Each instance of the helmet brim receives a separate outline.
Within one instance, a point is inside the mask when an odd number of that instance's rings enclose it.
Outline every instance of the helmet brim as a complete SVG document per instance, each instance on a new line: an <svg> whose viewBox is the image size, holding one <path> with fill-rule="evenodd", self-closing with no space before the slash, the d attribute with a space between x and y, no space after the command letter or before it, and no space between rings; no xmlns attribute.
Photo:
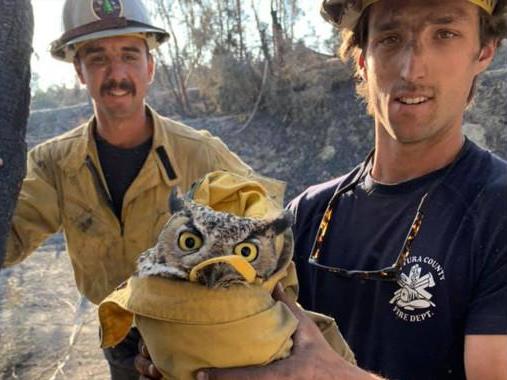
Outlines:
<svg viewBox="0 0 507 380"><path fill-rule="evenodd" d="M353 0L323 0L320 11L322 17L328 22L338 29L353 29L361 15L361 1Z"/></svg>
<svg viewBox="0 0 507 380"><path fill-rule="evenodd" d="M340 30L348 29L351 30L355 27L363 11L372 4L379 0L323 0L322 3L320 12L322 17L336 28ZM467 0L485 10L488 14L492 15L498 0Z"/></svg>
<svg viewBox="0 0 507 380"><path fill-rule="evenodd" d="M142 34L146 40L149 50L154 49L169 39L169 34L162 29L153 27L139 26L130 26L125 28L101 30L77 37L65 42L58 40L54 41L51 45L50 51L53 58L67 62L73 62L78 46L84 42L92 41L103 38L114 37L133 34Z"/></svg>

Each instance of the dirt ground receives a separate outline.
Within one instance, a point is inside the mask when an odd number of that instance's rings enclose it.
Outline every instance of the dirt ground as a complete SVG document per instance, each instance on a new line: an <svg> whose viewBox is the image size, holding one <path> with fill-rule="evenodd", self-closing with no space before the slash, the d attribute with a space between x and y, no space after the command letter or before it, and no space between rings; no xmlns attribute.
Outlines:
<svg viewBox="0 0 507 380"><path fill-rule="evenodd" d="M105 380L109 378L107 366L99 346L96 307L87 301L82 301L76 289L69 260L63 248L61 237L56 237L37 251L28 259L13 268L5 269L0 272L0 380L10 379L33 380L37 379L50 380L72 379L77 380Z"/></svg>

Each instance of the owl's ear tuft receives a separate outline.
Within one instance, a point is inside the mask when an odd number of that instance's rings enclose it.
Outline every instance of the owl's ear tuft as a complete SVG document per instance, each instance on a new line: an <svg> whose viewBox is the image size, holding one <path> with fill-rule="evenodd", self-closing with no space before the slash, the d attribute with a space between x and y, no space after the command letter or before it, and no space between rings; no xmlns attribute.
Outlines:
<svg viewBox="0 0 507 380"><path fill-rule="evenodd" d="M294 217L291 211L285 210L281 213L281 215L280 216L273 220L271 224L270 223L270 228L274 231L276 235L278 235L282 233L290 227L294 222Z"/></svg>
<svg viewBox="0 0 507 380"><path fill-rule="evenodd" d="M172 214L176 213L184 209L185 206L183 197L179 196L179 189L175 187L171 190L171 191L169 199L169 209Z"/></svg>

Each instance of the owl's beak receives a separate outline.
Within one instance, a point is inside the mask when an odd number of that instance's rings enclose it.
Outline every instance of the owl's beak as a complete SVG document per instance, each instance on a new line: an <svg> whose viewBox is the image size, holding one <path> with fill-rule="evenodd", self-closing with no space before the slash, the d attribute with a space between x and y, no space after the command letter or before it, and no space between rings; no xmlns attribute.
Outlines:
<svg viewBox="0 0 507 380"><path fill-rule="evenodd" d="M256 278L256 271L251 264L242 257L238 255L227 255L225 256L213 257L198 264L189 272L189 281L197 281L209 287L217 287L234 282L253 283ZM213 285L209 285L210 281Z"/></svg>

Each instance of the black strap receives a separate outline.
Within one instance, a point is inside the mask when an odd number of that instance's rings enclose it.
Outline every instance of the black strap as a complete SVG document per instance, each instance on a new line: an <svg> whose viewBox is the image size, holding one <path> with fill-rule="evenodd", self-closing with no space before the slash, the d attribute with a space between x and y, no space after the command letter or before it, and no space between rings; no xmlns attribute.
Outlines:
<svg viewBox="0 0 507 380"><path fill-rule="evenodd" d="M168 156L163 146L160 146L156 148L157 155L158 153L159 158L163 165L165 169L167 175L169 179L173 180L177 179L177 176L172 166Z"/></svg>

